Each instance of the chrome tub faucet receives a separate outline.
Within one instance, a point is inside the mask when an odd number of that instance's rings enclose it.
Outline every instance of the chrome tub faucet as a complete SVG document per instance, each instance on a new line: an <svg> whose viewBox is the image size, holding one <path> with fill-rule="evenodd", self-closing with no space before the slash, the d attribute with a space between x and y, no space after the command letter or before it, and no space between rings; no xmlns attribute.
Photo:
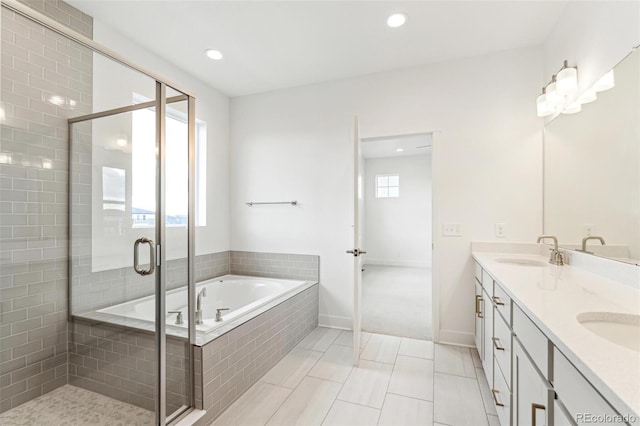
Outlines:
<svg viewBox="0 0 640 426"><path fill-rule="evenodd" d="M202 301L202 298L206 296L206 287L204 287L198 292L197 297L196 305L195 320L196 324L203 324L202 315L202 309L201 305Z"/></svg>

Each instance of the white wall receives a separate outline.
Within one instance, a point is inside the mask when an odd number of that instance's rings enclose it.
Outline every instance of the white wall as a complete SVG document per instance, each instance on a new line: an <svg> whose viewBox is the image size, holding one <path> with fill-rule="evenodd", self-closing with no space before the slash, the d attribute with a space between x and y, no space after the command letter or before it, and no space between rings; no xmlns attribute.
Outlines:
<svg viewBox="0 0 640 426"><path fill-rule="evenodd" d="M431 267L432 226L431 161L430 155L381 158L371 158L366 160L365 180L363 189L365 200L365 233L367 254L364 259L365 264L375 264L420 267ZM398 173L400 181L400 198L375 198L376 185L375 176Z"/></svg>
<svg viewBox="0 0 640 426"><path fill-rule="evenodd" d="M540 86L550 80L552 75L558 71L566 58L571 66L578 65L578 76L580 92L590 88L598 79L613 67L636 46L640 45L640 1L568 1L565 9L544 44L544 79Z"/></svg>
<svg viewBox="0 0 640 426"><path fill-rule="evenodd" d="M193 77L178 67L154 55L98 20L94 20L94 40L115 51L133 62L154 72L194 93L196 98L196 116L207 123L207 189L206 226L196 228L196 254L204 254L229 250L229 101L228 97ZM132 71L124 72L124 67L111 61L94 56L94 110L99 111L131 104L132 90L151 98L155 98L153 81ZM116 245L101 245L106 249L96 254L96 260L102 256L102 268L123 266L130 263L130 238L123 242L115 238L106 238ZM167 238L178 246L171 252L182 257L186 252L184 233L178 230L179 237ZM134 230L142 235L145 230ZM116 260L119 252L121 259ZM169 233L176 230L168 229ZM126 247L119 247L126 243Z"/></svg>
<svg viewBox="0 0 640 426"><path fill-rule="evenodd" d="M352 311L352 258L343 252L351 246L352 204L352 116L359 115L362 137L442 131L435 146L434 189L442 185L434 194L438 206L434 216L436 230L445 222L462 223L463 237L451 238L434 237L434 283L440 295L440 340L469 344L473 343L473 267L470 255L470 240L493 240L495 222L506 223L507 239L515 241L532 241L541 232L541 122L535 115L535 99L542 76L542 49L528 48L481 57L377 74L233 99L231 103L231 249L316 254L321 256L320 322L324 324L350 327ZM246 207L243 202L251 200L300 200L300 207L282 206Z"/></svg>

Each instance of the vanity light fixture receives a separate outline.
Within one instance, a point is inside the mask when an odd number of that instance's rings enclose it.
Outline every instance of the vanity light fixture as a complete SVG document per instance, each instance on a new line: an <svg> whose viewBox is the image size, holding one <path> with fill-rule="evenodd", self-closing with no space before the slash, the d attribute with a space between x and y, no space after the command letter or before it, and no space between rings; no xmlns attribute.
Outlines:
<svg viewBox="0 0 640 426"><path fill-rule="evenodd" d="M557 113L575 113L580 111L579 102L576 107L575 96L578 90L577 71L577 67L570 67L567 60L565 60L560 70L552 76L551 81L543 87L542 94L537 97L536 102L537 113L538 117L545 117Z"/></svg>
<svg viewBox="0 0 640 426"><path fill-rule="evenodd" d="M220 60L223 58L223 54L219 51L214 49L208 49L204 52L206 56L213 60Z"/></svg>
<svg viewBox="0 0 640 426"><path fill-rule="evenodd" d="M615 81L614 72L615 71L611 70L603 76L594 84L593 89L597 92L608 90L615 86Z"/></svg>
<svg viewBox="0 0 640 426"><path fill-rule="evenodd" d="M597 92L592 88L593 89L589 89L583 93L579 96L577 102L581 103L579 104L584 104L592 102L596 100L597 100Z"/></svg>
<svg viewBox="0 0 640 426"><path fill-rule="evenodd" d="M393 14L388 17L386 22L389 27L393 28L397 28L402 26L406 23L407 19L407 15L406 15L402 13L396 13L394 14Z"/></svg>
<svg viewBox="0 0 640 426"><path fill-rule="evenodd" d="M570 95L575 93L578 89L577 71L577 67L568 67L568 60L565 60L562 69L557 73L556 80L557 89L558 93Z"/></svg>
<svg viewBox="0 0 640 426"><path fill-rule="evenodd" d="M537 107L537 113L538 117L545 117L550 115L555 112L555 108L548 103L546 93L546 87L542 87L542 94L538 96L536 101Z"/></svg>
<svg viewBox="0 0 640 426"><path fill-rule="evenodd" d="M578 101L570 102L567 106L566 105L562 111L563 114L574 114L580 112L582 109L582 105Z"/></svg>

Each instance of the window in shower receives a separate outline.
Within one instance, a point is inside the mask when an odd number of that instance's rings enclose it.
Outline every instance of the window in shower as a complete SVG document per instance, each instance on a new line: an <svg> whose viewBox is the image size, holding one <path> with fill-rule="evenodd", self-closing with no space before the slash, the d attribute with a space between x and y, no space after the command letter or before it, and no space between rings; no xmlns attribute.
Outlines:
<svg viewBox="0 0 640 426"><path fill-rule="evenodd" d="M376 198L395 198L399 197L399 174L391 174L389 175L377 175L375 179L376 183Z"/></svg>
<svg viewBox="0 0 640 426"><path fill-rule="evenodd" d="M155 185L155 172L144 163L155 150L155 134L147 130L155 127L156 114L154 109L142 109L132 113L132 145L131 149L132 159L132 227L150 227L155 225L155 193L147 190ZM187 114L167 107L166 134L166 161L170 163L166 169L166 224L173 227L186 226L188 217L188 193L183 189L188 187ZM195 222L196 226L206 226L206 123L196 119L196 207Z"/></svg>

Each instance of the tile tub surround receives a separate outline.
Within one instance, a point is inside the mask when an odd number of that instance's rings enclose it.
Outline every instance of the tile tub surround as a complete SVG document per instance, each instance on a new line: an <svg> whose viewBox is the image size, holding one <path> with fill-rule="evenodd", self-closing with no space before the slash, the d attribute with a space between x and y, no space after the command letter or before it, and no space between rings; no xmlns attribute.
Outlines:
<svg viewBox="0 0 640 426"><path fill-rule="evenodd" d="M557 266L549 264L547 257L534 254L474 252L473 257L501 286L513 300L551 341L582 373L586 378L618 412L640 414L640 354L605 340L587 330L575 319L581 312L613 312L640 315L640 290L633 287L571 265ZM496 262L497 259L506 257L539 261L546 266L536 267L526 267Z"/></svg>
<svg viewBox="0 0 640 426"><path fill-rule="evenodd" d="M303 291L203 346L195 348L196 372L196 408L207 410L207 414L197 423L203 425L209 423L219 415L286 355L318 325L318 283Z"/></svg>
<svg viewBox="0 0 640 426"><path fill-rule="evenodd" d="M155 369L156 364L155 337L151 333L124 327L92 323L75 319L70 323L69 350L69 383L76 386L149 410L154 410L155 402ZM184 340L167 336L167 412L171 413L181 406L185 401L188 372L188 358L189 346Z"/></svg>
<svg viewBox="0 0 640 426"><path fill-rule="evenodd" d="M5 160L0 163L0 328L0 413L67 383L67 217L68 175L67 116L91 112L92 101L92 55L90 51L2 7L2 36L1 40L2 66L1 98L5 116L0 126L1 134L0 150ZM22 3L91 38L93 22L91 17L61 1L32 1ZM77 102L73 111L63 109L45 101L54 94L69 97Z"/></svg>
<svg viewBox="0 0 640 426"><path fill-rule="evenodd" d="M96 272L91 272L90 259L86 259L85 265L74 265L71 281L72 289L72 313L76 315L114 305L153 294L154 288L154 276L139 276L132 267L128 267ZM228 274L230 269L229 252L225 252L197 255L194 263L196 278L196 282ZM167 261L167 291L186 285L187 267L186 259L176 259Z"/></svg>
<svg viewBox="0 0 640 426"><path fill-rule="evenodd" d="M319 256L313 255L287 254L253 252L239 251L230 251L230 262L231 274L268 277L271 278L281 278L301 280L316 282L319 281Z"/></svg>

